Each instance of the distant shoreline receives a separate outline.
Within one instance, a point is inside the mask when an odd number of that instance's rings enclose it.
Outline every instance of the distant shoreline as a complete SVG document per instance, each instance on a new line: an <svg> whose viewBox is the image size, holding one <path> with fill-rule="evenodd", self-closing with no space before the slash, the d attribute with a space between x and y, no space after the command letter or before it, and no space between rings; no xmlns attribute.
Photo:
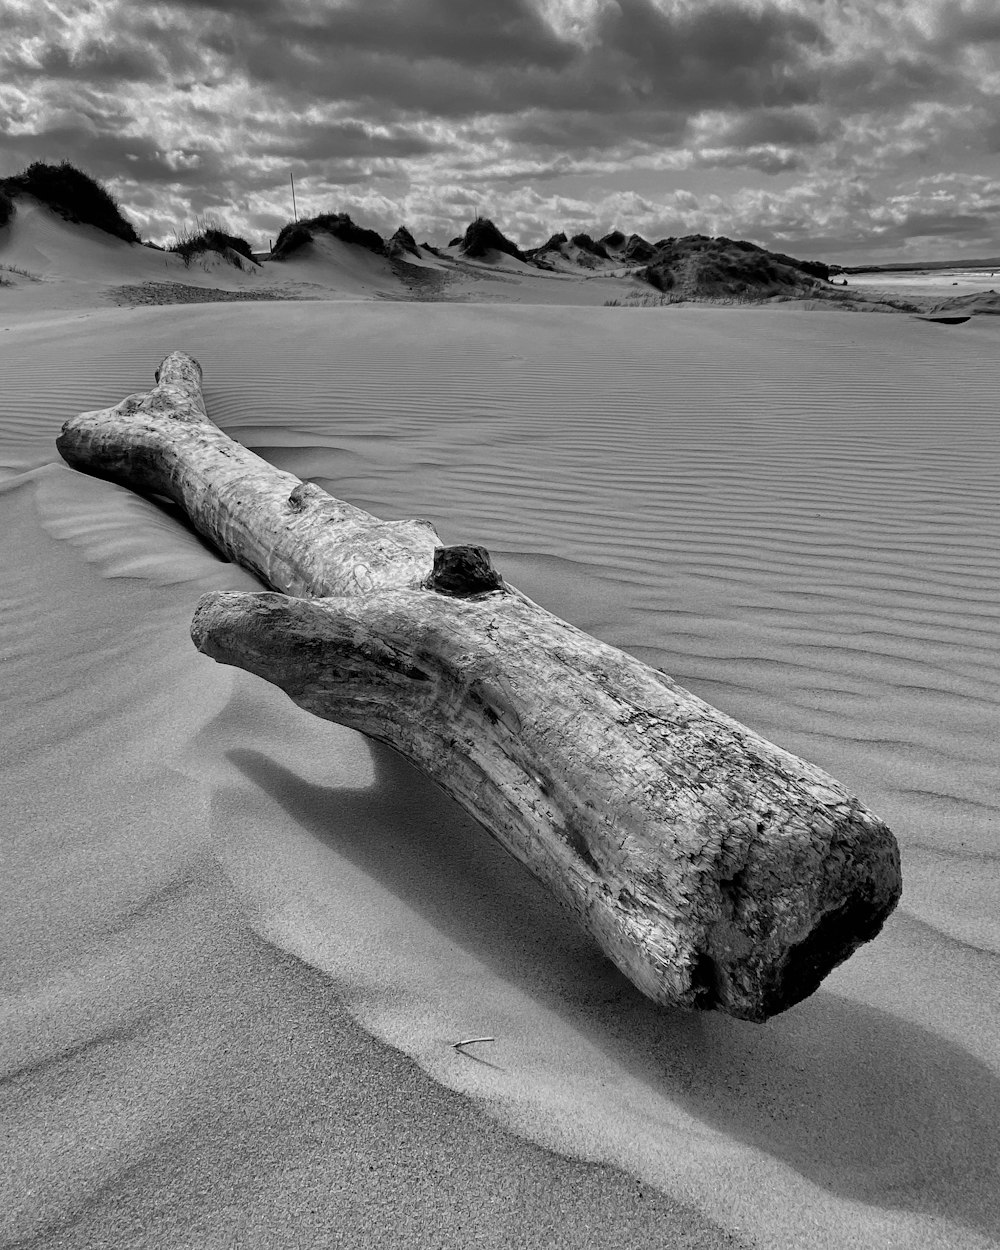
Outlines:
<svg viewBox="0 0 1000 1250"><path fill-rule="evenodd" d="M863 266L842 266L832 265L831 270L836 273L850 274L912 272L955 270L1000 269L1000 257L995 258L977 259L959 261L934 261L879 264Z"/></svg>

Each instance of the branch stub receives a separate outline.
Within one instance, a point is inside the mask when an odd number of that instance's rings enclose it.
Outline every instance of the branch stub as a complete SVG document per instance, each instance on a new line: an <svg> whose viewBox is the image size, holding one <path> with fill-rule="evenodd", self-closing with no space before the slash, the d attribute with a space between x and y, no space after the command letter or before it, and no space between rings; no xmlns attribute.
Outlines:
<svg viewBox="0 0 1000 1250"><path fill-rule="evenodd" d="M502 577L493 566L489 553L484 547L476 545L458 545L435 548L433 570L423 585L428 589L451 597L466 598L507 589Z"/></svg>

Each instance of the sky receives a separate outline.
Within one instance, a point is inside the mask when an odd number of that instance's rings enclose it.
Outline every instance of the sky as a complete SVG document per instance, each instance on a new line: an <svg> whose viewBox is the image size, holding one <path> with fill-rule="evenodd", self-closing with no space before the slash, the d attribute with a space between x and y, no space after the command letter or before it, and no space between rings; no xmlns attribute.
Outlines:
<svg viewBox="0 0 1000 1250"><path fill-rule="evenodd" d="M213 221L263 247L293 215L289 175L294 175L299 217L340 210L386 235L405 223L419 241L446 243L480 212L526 248L560 230L600 235L615 227L656 239L693 232L744 238L802 257L852 263L1000 256L1000 0L163 0L0 0L0 176L16 172L33 160L68 160L108 185L144 237L167 243L199 223Z"/></svg>

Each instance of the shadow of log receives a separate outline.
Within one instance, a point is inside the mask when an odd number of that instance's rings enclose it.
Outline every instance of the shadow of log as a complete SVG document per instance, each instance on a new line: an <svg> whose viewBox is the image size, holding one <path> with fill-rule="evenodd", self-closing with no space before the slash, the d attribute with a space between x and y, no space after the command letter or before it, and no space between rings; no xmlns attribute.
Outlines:
<svg viewBox="0 0 1000 1250"><path fill-rule="evenodd" d="M456 943L547 1008L558 1012L652 1089L717 1130L777 1158L814 1183L847 1198L880 1207L938 1215L991 1234L1000 1230L995 1178L1000 1172L1000 1083L990 1069L954 1042L888 1012L824 989L767 1025L750 1025L722 1015L659 1009L636 991L527 873L443 794L388 748L371 742L376 780L366 792L314 786L257 751L241 749L227 753L234 765L276 800L303 829L369 874Z"/></svg>

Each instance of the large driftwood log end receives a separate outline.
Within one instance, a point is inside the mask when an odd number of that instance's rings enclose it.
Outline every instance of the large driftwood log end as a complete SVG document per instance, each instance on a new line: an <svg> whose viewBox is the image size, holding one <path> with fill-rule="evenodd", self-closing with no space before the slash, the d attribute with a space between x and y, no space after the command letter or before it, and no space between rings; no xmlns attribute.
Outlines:
<svg viewBox="0 0 1000 1250"><path fill-rule="evenodd" d="M216 593L201 598L191 632L197 648L218 661L242 667L282 687L302 708L383 741L418 765L551 889L633 982L658 1003L712 1009L759 1022L812 994L827 973L880 930L902 892L898 848L890 831L828 775L758 737L639 661L576 630L516 593L446 597L423 588L307 602L275 594Z"/></svg>

